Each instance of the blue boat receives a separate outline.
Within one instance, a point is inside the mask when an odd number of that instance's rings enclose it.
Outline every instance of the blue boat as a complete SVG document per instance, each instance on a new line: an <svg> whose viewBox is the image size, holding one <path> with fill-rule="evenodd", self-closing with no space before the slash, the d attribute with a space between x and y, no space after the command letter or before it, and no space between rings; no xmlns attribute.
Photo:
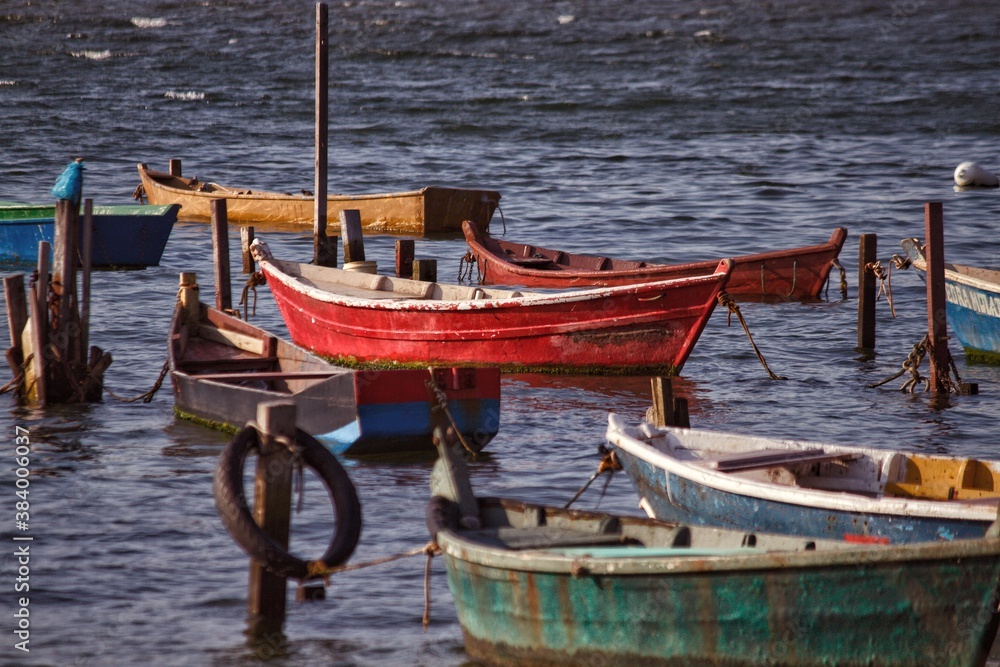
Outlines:
<svg viewBox="0 0 1000 667"><path fill-rule="evenodd" d="M1000 271L955 264L945 264L946 315L948 322L964 349L968 360L1000 365ZM913 266L919 271L922 278L926 279L926 264L923 248L915 237L902 240L902 245Z"/></svg>
<svg viewBox="0 0 1000 667"><path fill-rule="evenodd" d="M158 265L173 226L177 219L180 206L176 204L160 206L133 205L93 206L92 268L141 268ZM7 267L33 266L37 262L38 245L40 241L54 242L55 205L1 204L0 209L0 265Z"/></svg>
<svg viewBox="0 0 1000 667"><path fill-rule="evenodd" d="M1000 461L983 461L887 450L745 436L701 430L655 426L645 423L632 428L612 413L606 437L641 498L640 506L651 516L661 520L868 543L900 544L982 537L996 517L1000 498Z"/></svg>

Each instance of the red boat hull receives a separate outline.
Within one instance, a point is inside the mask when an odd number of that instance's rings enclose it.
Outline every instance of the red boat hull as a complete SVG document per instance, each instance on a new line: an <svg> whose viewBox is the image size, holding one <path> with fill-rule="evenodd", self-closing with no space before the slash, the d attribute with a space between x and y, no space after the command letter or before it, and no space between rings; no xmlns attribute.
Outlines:
<svg viewBox="0 0 1000 667"><path fill-rule="evenodd" d="M555 250L495 239L487 237L470 225L463 225L464 236L477 263L483 284L518 285L530 287L577 288L597 286L616 286L699 275L713 270L719 260L673 265L665 265L571 254ZM836 228L827 243L732 258L735 267L725 289L729 294L740 299L785 300L817 298L824 286L846 239L846 228Z"/></svg>
<svg viewBox="0 0 1000 667"><path fill-rule="evenodd" d="M491 366L512 370L622 374L677 374L689 356L715 306L732 266L728 260L719 264L718 271L692 278L631 286L564 293L458 301L407 299L362 299L312 287L295 276L298 264L263 260L261 266L293 341L323 356L343 362ZM325 271L311 266L310 272Z"/></svg>

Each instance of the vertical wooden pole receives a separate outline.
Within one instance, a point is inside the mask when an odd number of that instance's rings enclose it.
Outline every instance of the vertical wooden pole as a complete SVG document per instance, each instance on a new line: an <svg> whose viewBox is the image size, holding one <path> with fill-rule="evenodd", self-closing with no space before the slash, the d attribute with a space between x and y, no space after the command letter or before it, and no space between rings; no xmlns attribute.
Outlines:
<svg viewBox="0 0 1000 667"><path fill-rule="evenodd" d="M365 261L364 242L359 210L349 209L340 211L341 236L344 242L344 257L345 263Z"/></svg>
<svg viewBox="0 0 1000 667"><path fill-rule="evenodd" d="M84 212L82 220L81 239L81 282L79 360L86 360L89 347L89 327L93 234L93 202L92 198L85 198L84 203Z"/></svg>
<svg viewBox="0 0 1000 667"><path fill-rule="evenodd" d="M859 287L858 318L858 348L862 350L874 350L876 342L876 312L875 308L876 296L876 278L873 272L866 269L868 265L877 261L877 236L873 234L862 234L859 238L859 274L858 283Z"/></svg>
<svg viewBox="0 0 1000 667"><path fill-rule="evenodd" d="M660 376L651 378L653 407L652 412L652 421L653 425L659 427L675 425L674 412L674 405L672 391L672 384L669 378Z"/></svg>
<svg viewBox="0 0 1000 667"><path fill-rule="evenodd" d="M295 438L296 406L290 402L268 402L258 404L257 421L261 428L261 445L256 468L254 487L254 517L259 526L278 543L287 548L290 530L292 471L291 453L282 445L275 442L274 437ZM259 635L280 632L284 621L286 604L286 579L268 572L264 564L251 559L249 578L248 607L253 633Z"/></svg>
<svg viewBox="0 0 1000 667"><path fill-rule="evenodd" d="M927 202L925 206L925 246L928 335L931 346L929 357L930 372L929 377L931 390L935 392L948 392L947 382L949 370L948 363L946 300L944 270L943 211L941 202Z"/></svg>
<svg viewBox="0 0 1000 667"><path fill-rule="evenodd" d="M255 231L254 227L240 227L242 262L242 270L244 274L252 274L255 270L255 263L250 250L250 246L255 238Z"/></svg>
<svg viewBox="0 0 1000 667"><path fill-rule="evenodd" d="M48 305L50 243L40 240L39 245L37 269L38 277L36 284L30 288L31 304L31 344L33 357L31 371L34 379L26 377L24 385L28 389L26 398L30 401L43 405L47 402L47 392L45 347L48 341L49 322Z"/></svg>
<svg viewBox="0 0 1000 667"><path fill-rule="evenodd" d="M412 261L413 273L412 279L421 281L432 282L437 282L436 260L432 259L416 259Z"/></svg>
<svg viewBox="0 0 1000 667"><path fill-rule="evenodd" d="M53 272L52 284L54 292L59 296L57 317L53 328L64 335L59 338L68 344L68 336L72 333L67 331L67 326L75 320L76 296L76 263L78 256L77 248L79 236L79 206L70 200L57 200L56 205ZM61 351L65 356L66 349L60 344Z"/></svg>
<svg viewBox="0 0 1000 667"><path fill-rule="evenodd" d="M327 195L328 181L328 11L326 3L317 3L316 8L315 96L315 167L314 200L314 264L318 266L329 266L331 259L328 255L327 235L328 201ZM336 267L336 253L332 259Z"/></svg>
<svg viewBox="0 0 1000 667"><path fill-rule="evenodd" d="M225 311L232 309L228 232L227 208L225 199L213 199L210 204L211 208L213 251L213 255L215 271L215 305L217 309Z"/></svg>
<svg viewBox="0 0 1000 667"><path fill-rule="evenodd" d="M413 276L413 264L415 249L415 242L411 239L401 239L395 241L395 246L396 276L409 279Z"/></svg>
<svg viewBox="0 0 1000 667"><path fill-rule="evenodd" d="M191 327L196 326L200 321L200 300L199 287L197 283L196 274L192 272L185 272L179 274L179 298L184 314L184 323Z"/></svg>
<svg viewBox="0 0 1000 667"><path fill-rule="evenodd" d="M176 177L182 177L182 163L181 159L174 158L169 160L168 166L168 170L170 175Z"/></svg>
<svg viewBox="0 0 1000 667"><path fill-rule="evenodd" d="M22 344L22 334L27 321L27 304L25 299L24 274L14 274L3 278L7 311L7 315L11 347L20 348Z"/></svg>

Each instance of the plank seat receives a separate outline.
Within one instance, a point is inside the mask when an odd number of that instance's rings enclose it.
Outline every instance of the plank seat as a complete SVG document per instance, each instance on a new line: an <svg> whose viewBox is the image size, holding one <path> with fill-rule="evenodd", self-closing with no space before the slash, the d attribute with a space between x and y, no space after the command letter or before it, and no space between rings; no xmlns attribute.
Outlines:
<svg viewBox="0 0 1000 667"><path fill-rule="evenodd" d="M251 372L213 373L200 374L196 377L205 380L223 381L266 380L311 379L322 379L349 372L339 369L333 369L325 371L267 371Z"/></svg>
<svg viewBox="0 0 1000 667"><path fill-rule="evenodd" d="M548 265L554 263L551 259L543 257L539 258L531 257L517 258L519 257L508 257L508 260L512 263L520 266L535 267Z"/></svg>
<svg viewBox="0 0 1000 667"><path fill-rule="evenodd" d="M277 357L236 357L222 359L186 360L180 363L182 372L194 373L200 370L226 369L232 371L238 370L259 371L267 370L279 361Z"/></svg>
<svg viewBox="0 0 1000 667"><path fill-rule="evenodd" d="M861 454L857 453L828 453L819 448L801 450L775 450L765 449L700 460L696 464L723 472L728 472L767 468L804 463L811 463L842 460L851 460L860 458Z"/></svg>

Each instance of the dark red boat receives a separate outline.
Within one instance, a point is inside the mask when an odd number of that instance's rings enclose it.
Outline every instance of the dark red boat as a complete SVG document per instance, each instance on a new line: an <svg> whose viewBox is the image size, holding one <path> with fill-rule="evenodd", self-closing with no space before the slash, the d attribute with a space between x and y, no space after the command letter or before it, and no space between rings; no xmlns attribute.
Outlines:
<svg viewBox="0 0 1000 667"><path fill-rule="evenodd" d="M471 224L463 224L463 232L479 269L483 284L516 285L539 287L571 288L601 286L616 286L699 275L712 271L719 260L669 265L576 254L488 237ZM734 267L726 288L727 293L737 298L766 300L805 299L818 297L847 237L846 228L836 228L826 243L743 256L733 258Z"/></svg>

